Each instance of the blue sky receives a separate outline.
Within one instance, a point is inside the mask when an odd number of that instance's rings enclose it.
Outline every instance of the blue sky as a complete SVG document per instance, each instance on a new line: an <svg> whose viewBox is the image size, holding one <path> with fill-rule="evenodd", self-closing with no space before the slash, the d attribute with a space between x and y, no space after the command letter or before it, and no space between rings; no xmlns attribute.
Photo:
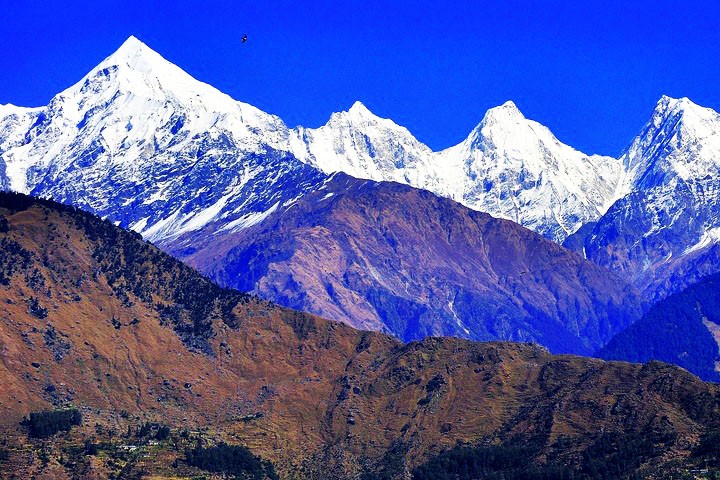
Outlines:
<svg viewBox="0 0 720 480"><path fill-rule="evenodd" d="M0 10L0 103L34 106L45 105L54 94L77 81L132 34L200 80L205 81L238 99L280 116L289 125L316 127L325 123L332 112L347 109L359 99L376 114L394 119L435 150L460 142L481 119L486 110L511 98L525 115L550 127L560 140L586 152L617 155L640 129L661 95L686 96L704 106L720 109L720 7L711 2L621 1L476 1L472 2L422 1L252 1L214 2L109 0L97 2L6 1ZM243 32L250 38L246 45L239 43Z"/></svg>

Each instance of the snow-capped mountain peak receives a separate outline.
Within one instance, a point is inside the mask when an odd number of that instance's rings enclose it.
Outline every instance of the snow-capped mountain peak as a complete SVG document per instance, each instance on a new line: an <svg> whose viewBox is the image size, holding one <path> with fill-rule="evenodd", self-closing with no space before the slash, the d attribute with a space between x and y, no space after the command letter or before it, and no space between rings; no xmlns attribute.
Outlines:
<svg viewBox="0 0 720 480"><path fill-rule="evenodd" d="M672 129L682 127L688 129L695 129L701 125L713 121L717 121L718 113L709 108L703 107L696 104L686 97L677 99L663 95L657 103L650 120L649 124L656 129Z"/></svg>
<svg viewBox="0 0 720 480"><path fill-rule="evenodd" d="M487 110L482 120L476 129L479 130L486 126L497 124L507 124L518 123L526 119L513 101L507 101L499 106Z"/></svg>
<svg viewBox="0 0 720 480"><path fill-rule="evenodd" d="M130 36L115 52L104 60L96 69L100 69L115 65L125 65L131 68L145 73L149 73L155 68L167 68L170 66L177 68L134 36Z"/></svg>
<svg viewBox="0 0 720 480"><path fill-rule="evenodd" d="M354 102L348 112L350 114L354 117L376 117L360 100Z"/></svg>
<svg viewBox="0 0 720 480"><path fill-rule="evenodd" d="M432 152L429 148L414 138L408 130L389 119L381 118L374 114L361 102L356 101L348 111L333 113L326 125L313 129L298 127L293 131L290 140L290 150L297 158L327 173L342 171L355 177L383 181L397 181L403 183L411 183L432 168L430 164Z"/></svg>
<svg viewBox="0 0 720 480"><path fill-rule="evenodd" d="M248 104L239 102L208 84L198 80L160 55L135 37L131 36L112 54L91 71L79 82L62 93L57 97L66 98L77 96L93 99L91 93L97 93L95 100L116 101L120 96L123 101L134 101L138 108L146 110L151 107L150 102L157 108L165 108L171 103L176 109L188 109L193 111L193 115L186 116L183 122L187 125L194 123L197 130L208 130L221 124L236 136L243 137L251 136L252 130L287 130L282 121L277 117L266 113ZM268 140L277 147L286 140L286 134Z"/></svg>
<svg viewBox="0 0 720 480"><path fill-rule="evenodd" d="M702 178L709 174L713 174L720 169L720 114L709 108L702 107L685 98L675 99L664 95L658 102L649 120L621 157L628 173L624 182L626 190L647 189L672 182L678 179L685 181Z"/></svg>
<svg viewBox="0 0 720 480"><path fill-rule="evenodd" d="M656 105L653 113L653 117L658 116L663 116L667 114L667 112L675 110L683 110L699 108L703 108L693 102L687 97L674 98L667 95L662 95Z"/></svg>
<svg viewBox="0 0 720 480"><path fill-rule="evenodd" d="M152 153L169 141L176 147L201 135L227 135L247 151L260 152L268 145L282 150L287 142L287 129L281 120L252 106L235 100L206 83L199 81L161 56L132 35L120 47L78 82L58 95L52 100L45 113L50 128L70 134L54 141L55 150L65 142L76 142L83 138L102 139L105 150L117 161L123 157L141 161L153 157ZM76 127L73 131L66 128L71 125ZM115 155L124 151L128 156ZM156 145L150 149L149 142ZM49 161L47 155L43 162Z"/></svg>
<svg viewBox="0 0 720 480"><path fill-rule="evenodd" d="M266 211L289 195L297 196L308 177L315 181L317 172L287 155L289 130L279 118L237 101L207 84L195 79L134 37L130 37L123 45L75 84L54 97L48 105L21 122L20 126L6 133L0 129L0 186L72 203L113 219L156 240L197 229L220 218L241 223L254 214Z"/></svg>
<svg viewBox="0 0 720 480"><path fill-rule="evenodd" d="M90 93L93 89L99 93L103 91L113 95L118 92L144 97L171 97L175 99L198 103L197 97L208 96L207 100L219 105L224 104L223 110L234 103L232 99L209 85L197 80L181 69L164 58L132 35L112 54L106 58L79 81L59 96L64 97Z"/></svg>
<svg viewBox="0 0 720 480"><path fill-rule="evenodd" d="M588 258L629 278L651 299L655 300L681 289L702 276L718 271L717 256L711 253L716 247L720 225L720 115L712 109L700 106L685 98L676 99L664 95L659 100L649 119L621 157L626 173L621 188L627 195L618 200L585 238L583 250Z"/></svg>
<svg viewBox="0 0 720 480"><path fill-rule="evenodd" d="M506 160L519 160L523 162L532 162L539 159L538 150L543 144L562 145L546 127L539 123L526 118L512 101L508 101L503 104L488 110L481 121L462 144L467 149L496 149L501 150L503 155L511 155Z"/></svg>
<svg viewBox="0 0 720 480"><path fill-rule="evenodd" d="M588 156L560 142L547 127L524 116L513 102L509 101L488 111L480 123L463 142L440 153L446 164L463 170L464 186L462 197L456 199L473 208L515 221L559 242L585 223L598 218L608 207L622 172L622 164L615 159L596 155Z"/></svg>
<svg viewBox="0 0 720 480"><path fill-rule="evenodd" d="M364 130L373 126L400 132L404 135L411 136L410 132L405 128L396 124L396 123L389 119L379 117L371 111L360 101L355 101L351 107L346 111L336 112L331 114L330 118L326 124L326 126L339 129L357 129ZM304 129L307 131L311 129Z"/></svg>

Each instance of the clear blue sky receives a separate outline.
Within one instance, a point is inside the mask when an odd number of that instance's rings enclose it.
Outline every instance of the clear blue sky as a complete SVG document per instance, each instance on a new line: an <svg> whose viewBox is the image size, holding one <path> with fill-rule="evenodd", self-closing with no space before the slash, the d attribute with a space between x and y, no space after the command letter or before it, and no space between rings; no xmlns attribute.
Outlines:
<svg viewBox="0 0 720 480"><path fill-rule="evenodd" d="M378 115L392 118L436 150L460 142L481 119L485 110L512 98L525 115L550 127L560 140L586 152L617 155L642 127L660 95L686 96L704 106L720 109L720 7L717 2L655 1L465 1L330 1L240 0L224 2L176 0L172 2L121 0L75 1L4 1L0 9L0 102L31 106L45 105L54 94L77 81L132 34L200 80L205 81L238 99L280 116L289 125L316 127L326 122L331 112L347 109L359 99ZM250 38L246 45L239 44L243 32Z"/></svg>

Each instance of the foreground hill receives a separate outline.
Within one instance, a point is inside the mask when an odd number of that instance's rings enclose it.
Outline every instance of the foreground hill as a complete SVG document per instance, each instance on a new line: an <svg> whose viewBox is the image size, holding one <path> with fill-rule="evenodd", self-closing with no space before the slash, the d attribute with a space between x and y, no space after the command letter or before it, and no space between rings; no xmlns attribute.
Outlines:
<svg viewBox="0 0 720 480"><path fill-rule="evenodd" d="M618 277L550 241L510 221L497 219L428 192L394 183L359 180L339 173L315 192L277 210L255 226L236 232L223 231L221 223L160 245L222 285L248 291L281 304L362 328L384 331L407 341L430 336L457 336L477 340L533 341L559 353L591 353L640 316L639 296Z"/></svg>
<svg viewBox="0 0 720 480"><path fill-rule="evenodd" d="M210 467L201 459L232 450L221 443L242 444L273 463L281 478L442 478L467 458L489 458L493 472L564 472L565 478L601 478L596 473L614 469L602 478L619 478L620 474L683 471L714 461L713 441L720 426L720 390L675 367L657 363L638 365L551 354L536 345L474 342L438 337L405 345L383 334L365 332L280 307L234 291L222 289L140 239L84 212L18 195L0 194L0 386L0 470L26 478L94 478L193 477ZM224 465L238 458L256 467L252 478L273 477L272 470L242 452L224 455ZM72 415L30 413L70 407ZM468 446L461 450L451 450L459 441ZM439 454L438 463L421 464ZM514 453L516 462L504 461Z"/></svg>
<svg viewBox="0 0 720 480"><path fill-rule="evenodd" d="M616 335L598 354L601 358L643 362L651 360L658 360L680 365L702 378L716 382L720 381L720 274L714 274L656 304L637 322L624 331Z"/></svg>

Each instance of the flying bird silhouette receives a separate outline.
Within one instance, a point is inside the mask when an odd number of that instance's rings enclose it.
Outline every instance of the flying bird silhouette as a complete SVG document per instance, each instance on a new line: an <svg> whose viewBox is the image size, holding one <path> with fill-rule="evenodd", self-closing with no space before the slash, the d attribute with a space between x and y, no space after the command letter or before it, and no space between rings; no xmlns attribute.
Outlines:
<svg viewBox="0 0 720 480"><path fill-rule="evenodd" d="M245 43L247 40L247 36L248 35L244 34L241 39L242 43Z"/></svg>

